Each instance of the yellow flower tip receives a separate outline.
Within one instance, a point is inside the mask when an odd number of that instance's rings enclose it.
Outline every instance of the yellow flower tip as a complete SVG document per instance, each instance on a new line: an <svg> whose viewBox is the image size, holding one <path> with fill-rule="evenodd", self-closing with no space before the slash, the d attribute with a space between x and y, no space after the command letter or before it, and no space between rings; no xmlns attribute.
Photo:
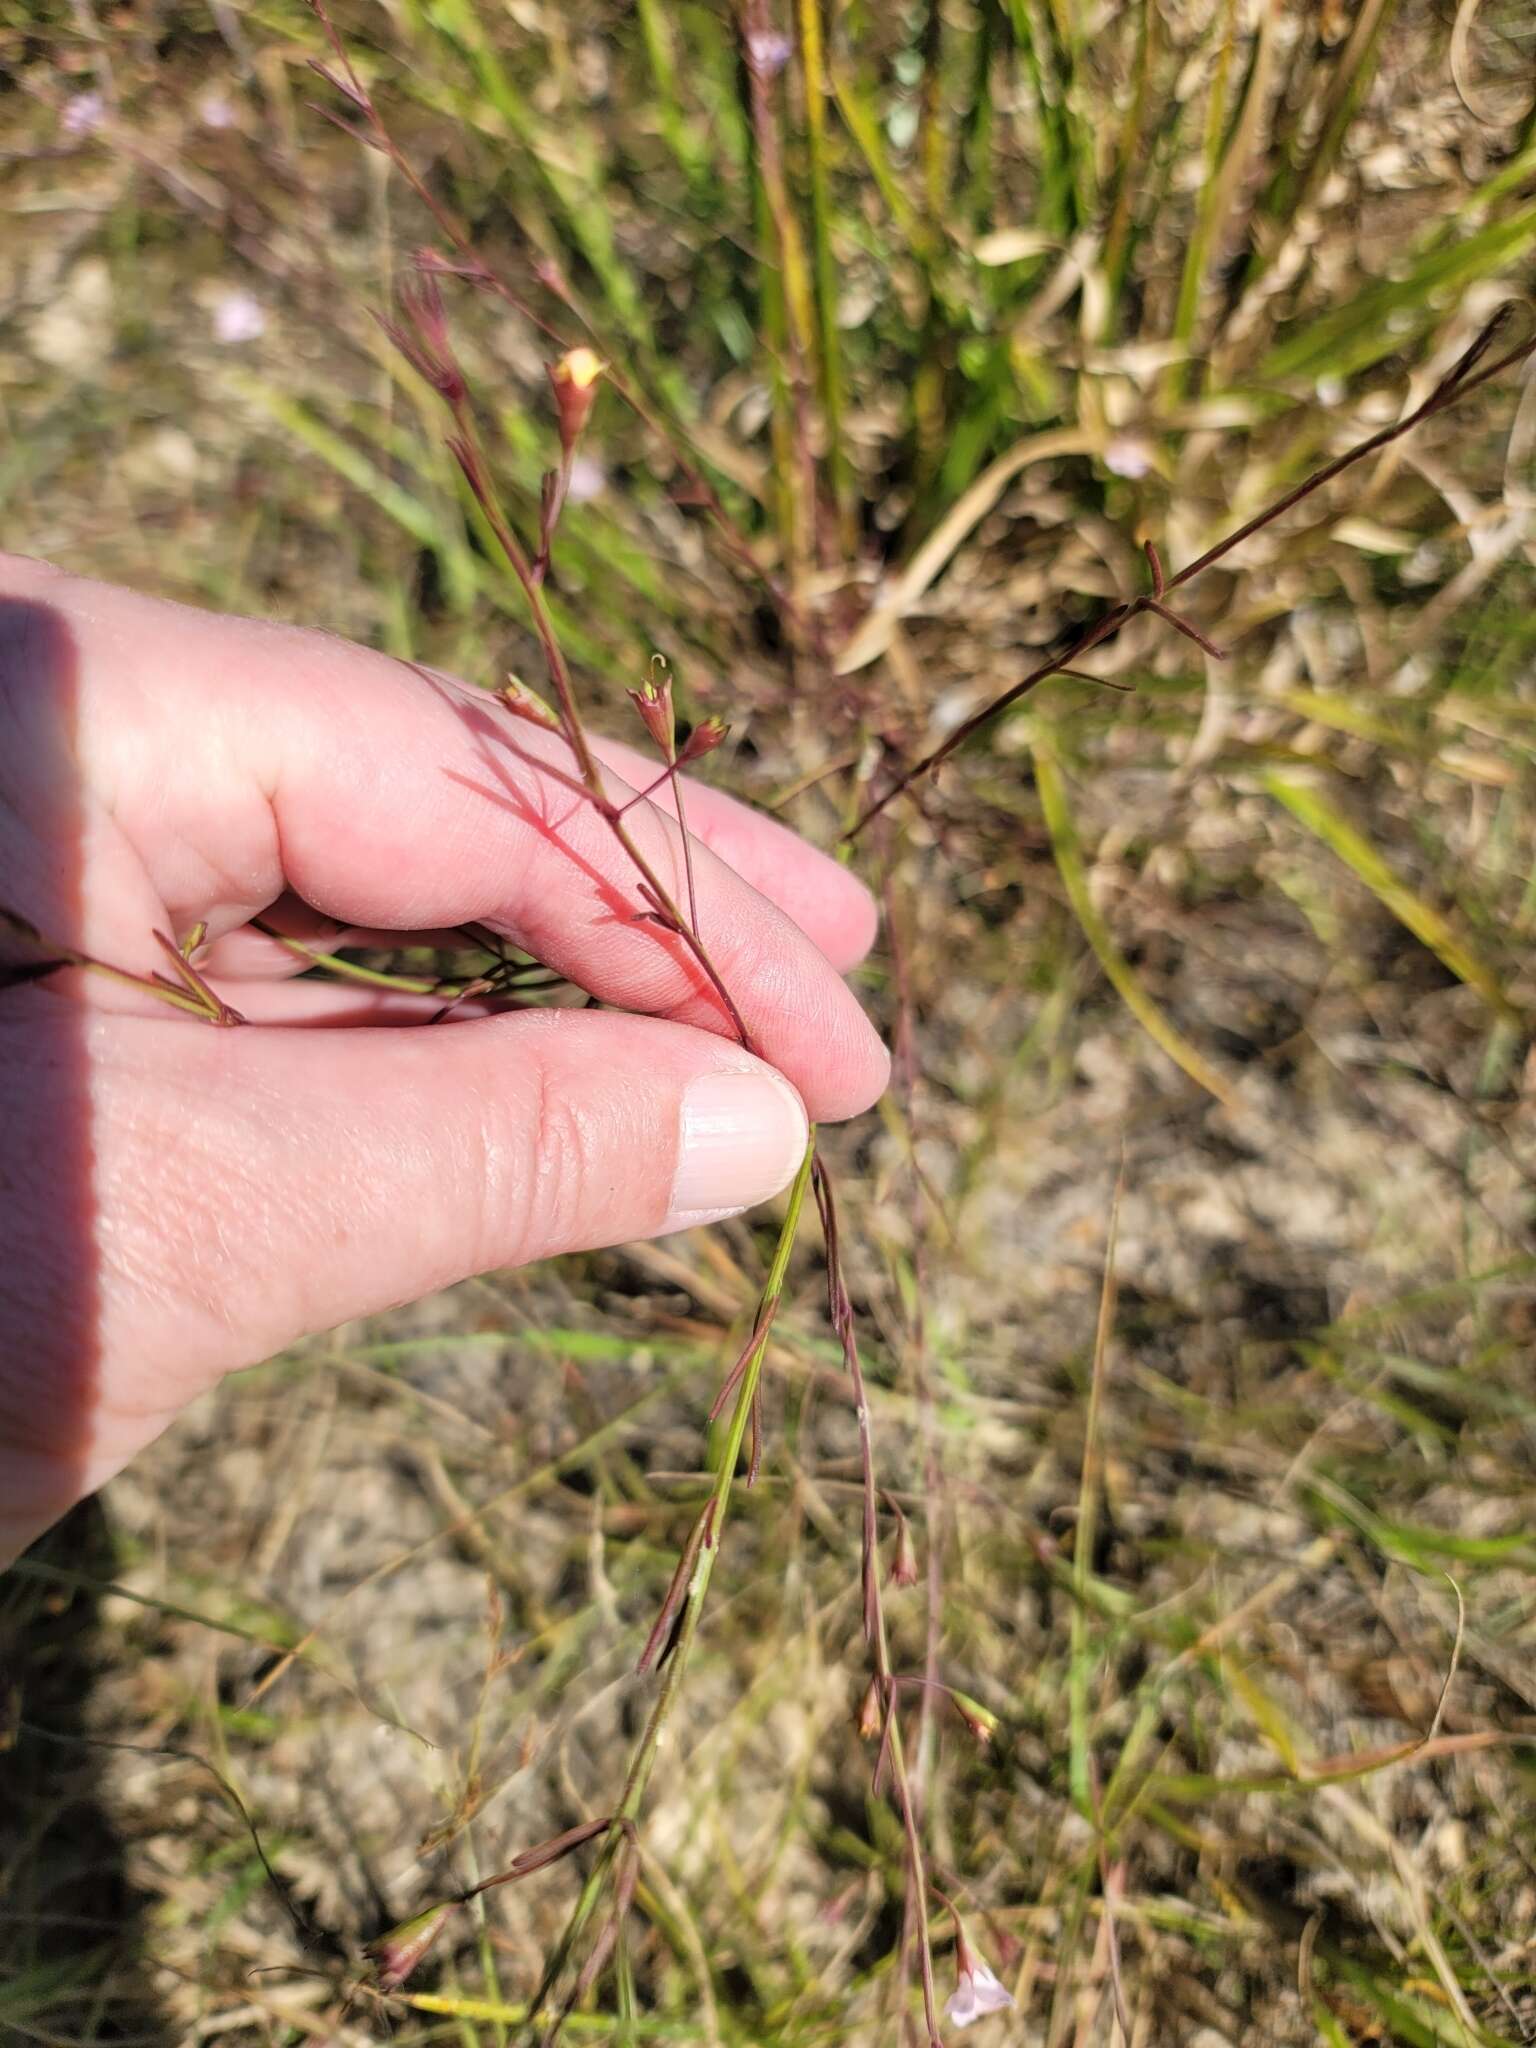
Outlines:
<svg viewBox="0 0 1536 2048"><path fill-rule="evenodd" d="M591 388L605 372L607 365L590 347L580 346L566 352L556 366L555 373L559 381L584 391Z"/></svg>

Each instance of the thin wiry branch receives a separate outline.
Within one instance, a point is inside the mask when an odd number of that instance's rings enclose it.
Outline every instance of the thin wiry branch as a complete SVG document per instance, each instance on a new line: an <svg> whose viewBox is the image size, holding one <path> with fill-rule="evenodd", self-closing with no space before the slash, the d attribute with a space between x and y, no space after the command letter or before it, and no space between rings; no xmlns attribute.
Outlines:
<svg viewBox="0 0 1536 2048"><path fill-rule="evenodd" d="M1054 674L1063 673L1089 651L1110 640L1135 616L1148 611L1181 631L1218 659L1223 655L1193 624L1164 603L1167 595L1189 583L1345 471L1394 442L1536 351L1536 330L1487 364L1483 359L1521 311L1531 312L1522 302L1510 301L1496 311L1455 365L1413 412L1360 442L1318 470L1165 581L1155 549L1147 547L1154 587L1148 592L1114 604L1046 660L961 723L938 747L907 769L860 816L846 835L852 839L918 779L936 769L974 734Z"/></svg>

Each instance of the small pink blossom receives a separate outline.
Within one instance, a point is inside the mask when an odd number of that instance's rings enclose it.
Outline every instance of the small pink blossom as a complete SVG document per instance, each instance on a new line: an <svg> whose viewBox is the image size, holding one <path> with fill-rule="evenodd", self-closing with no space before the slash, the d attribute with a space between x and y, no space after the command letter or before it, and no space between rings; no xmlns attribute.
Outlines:
<svg viewBox="0 0 1536 2048"><path fill-rule="evenodd" d="M747 58L752 69L765 77L774 77L786 67L792 53L792 44L785 34L771 30L752 30L745 37Z"/></svg>
<svg viewBox="0 0 1536 2048"><path fill-rule="evenodd" d="M956 1989L947 2002L945 2009L947 2019L959 2029L988 2014L1014 2007L1014 1999L987 1964L972 1953L957 1919L956 1959L958 1976Z"/></svg>
<svg viewBox="0 0 1536 2048"><path fill-rule="evenodd" d="M213 306L213 328L218 341L237 345L257 339L266 331L266 315L259 301L247 290L235 288L222 293Z"/></svg>
<svg viewBox="0 0 1536 2048"><path fill-rule="evenodd" d="M1152 465L1152 455L1146 443L1138 437L1123 434L1112 439L1104 450L1104 464L1113 474L1130 479L1140 479L1148 474Z"/></svg>
<svg viewBox="0 0 1536 2048"><path fill-rule="evenodd" d="M215 130L225 130L235 125L235 111L231 102L226 95L216 90L211 90L203 94L198 103L198 116L203 126Z"/></svg>
<svg viewBox="0 0 1536 2048"><path fill-rule="evenodd" d="M597 497L605 488L607 480L602 465L592 457L578 453L572 458L567 489L567 497L571 503L585 503Z"/></svg>
<svg viewBox="0 0 1536 2048"><path fill-rule="evenodd" d="M99 126L105 112L105 100L99 91L87 90L71 98L60 115L60 127L66 135L85 136Z"/></svg>

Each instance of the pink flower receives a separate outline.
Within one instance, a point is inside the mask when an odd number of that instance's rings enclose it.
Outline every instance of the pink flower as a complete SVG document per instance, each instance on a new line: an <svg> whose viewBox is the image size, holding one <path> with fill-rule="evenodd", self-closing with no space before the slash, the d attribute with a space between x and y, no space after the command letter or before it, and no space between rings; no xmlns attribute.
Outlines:
<svg viewBox="0 0 1536 2048"><path fill-rule="evenodd" d="M786 67L792 53L792 45L787 35L771 30L756 29L749 32L745 39L748 62L752 69L767 77L774 77Z"/></svg>
<svg viewBox="0 0 1536 2048"><path fill-rule="evenodd" d="M1121 435L1112 439L1105 448L1103 460L1106 467L1115 475L1132 479L1145 478L1152 466L1152 452L1144 441L1133 435Z"/></svg>
<svg viewBox="0 0 1536 2048"><path fill-rule="evenodd" d="M104 96L98 91L87 90L71 98L61 112L60 125L64 133L74 136L86 135L99 126L105 112Z"/></svg>
<svg viewBox="0 0 1536 2048"><path fill-rule="evenodd" d="M1014 2007L1015 2001L988 1965L973 1955L957 1921L956 1959L958 1976L956 1989L946 2004L946 2018L959 2029L988 2014Z"/></svg>
<svg viewBox="0 0 1536 2048"><path fill-rule="evenodd" d="M213 328L218 341L234 345L258 339L265 331L266 319L262 306L251 292L236 288L222 293L213 306Z"/></svg>
<svg viewBox="0 0 1536 2048"><path fill-rule="evenodd" d="M606 475L600 463L587 455L578 452L571 461L567 491L569 501L577 504L588 502L598 496L606 486Z"/></svg>

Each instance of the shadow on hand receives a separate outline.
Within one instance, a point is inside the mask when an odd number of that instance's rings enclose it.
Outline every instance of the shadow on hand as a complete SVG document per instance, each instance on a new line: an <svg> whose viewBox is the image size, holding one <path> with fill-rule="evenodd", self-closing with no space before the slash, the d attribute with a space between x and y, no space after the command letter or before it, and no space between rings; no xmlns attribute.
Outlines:
<svg viewBox="0 0 1536 2048"><path fill-rule="evenodd" d="M170 2043L142 1962L143 1898L126 1878L123 1848L100 1797L105 1754L84 1740L98 1658L97 1585L114 1578L112 1546L100 1507L87 1500L35 1544L28 1563L0 1577L0 2039ZM0 1555L76 1498L86 1468L98 1369L98 1301L85 1010L43 972L49 954L13 929L0 929L0 1437ZM70 631L55 610L36 602L0 601L0 906L60 947L76 947L81 935L82 818L77 745L77 666Z"/></svg>
<svg viewBox="0 0 1536 2048"><path fill-rule="evenodd" d="M58 954L81 948L84 818L79 759L78 659L70 628L55 608L33 601L0 599L0 1275L0 1564L83 1492L99 1379L99 1305L86 1013L57 970Z"/></svg>

